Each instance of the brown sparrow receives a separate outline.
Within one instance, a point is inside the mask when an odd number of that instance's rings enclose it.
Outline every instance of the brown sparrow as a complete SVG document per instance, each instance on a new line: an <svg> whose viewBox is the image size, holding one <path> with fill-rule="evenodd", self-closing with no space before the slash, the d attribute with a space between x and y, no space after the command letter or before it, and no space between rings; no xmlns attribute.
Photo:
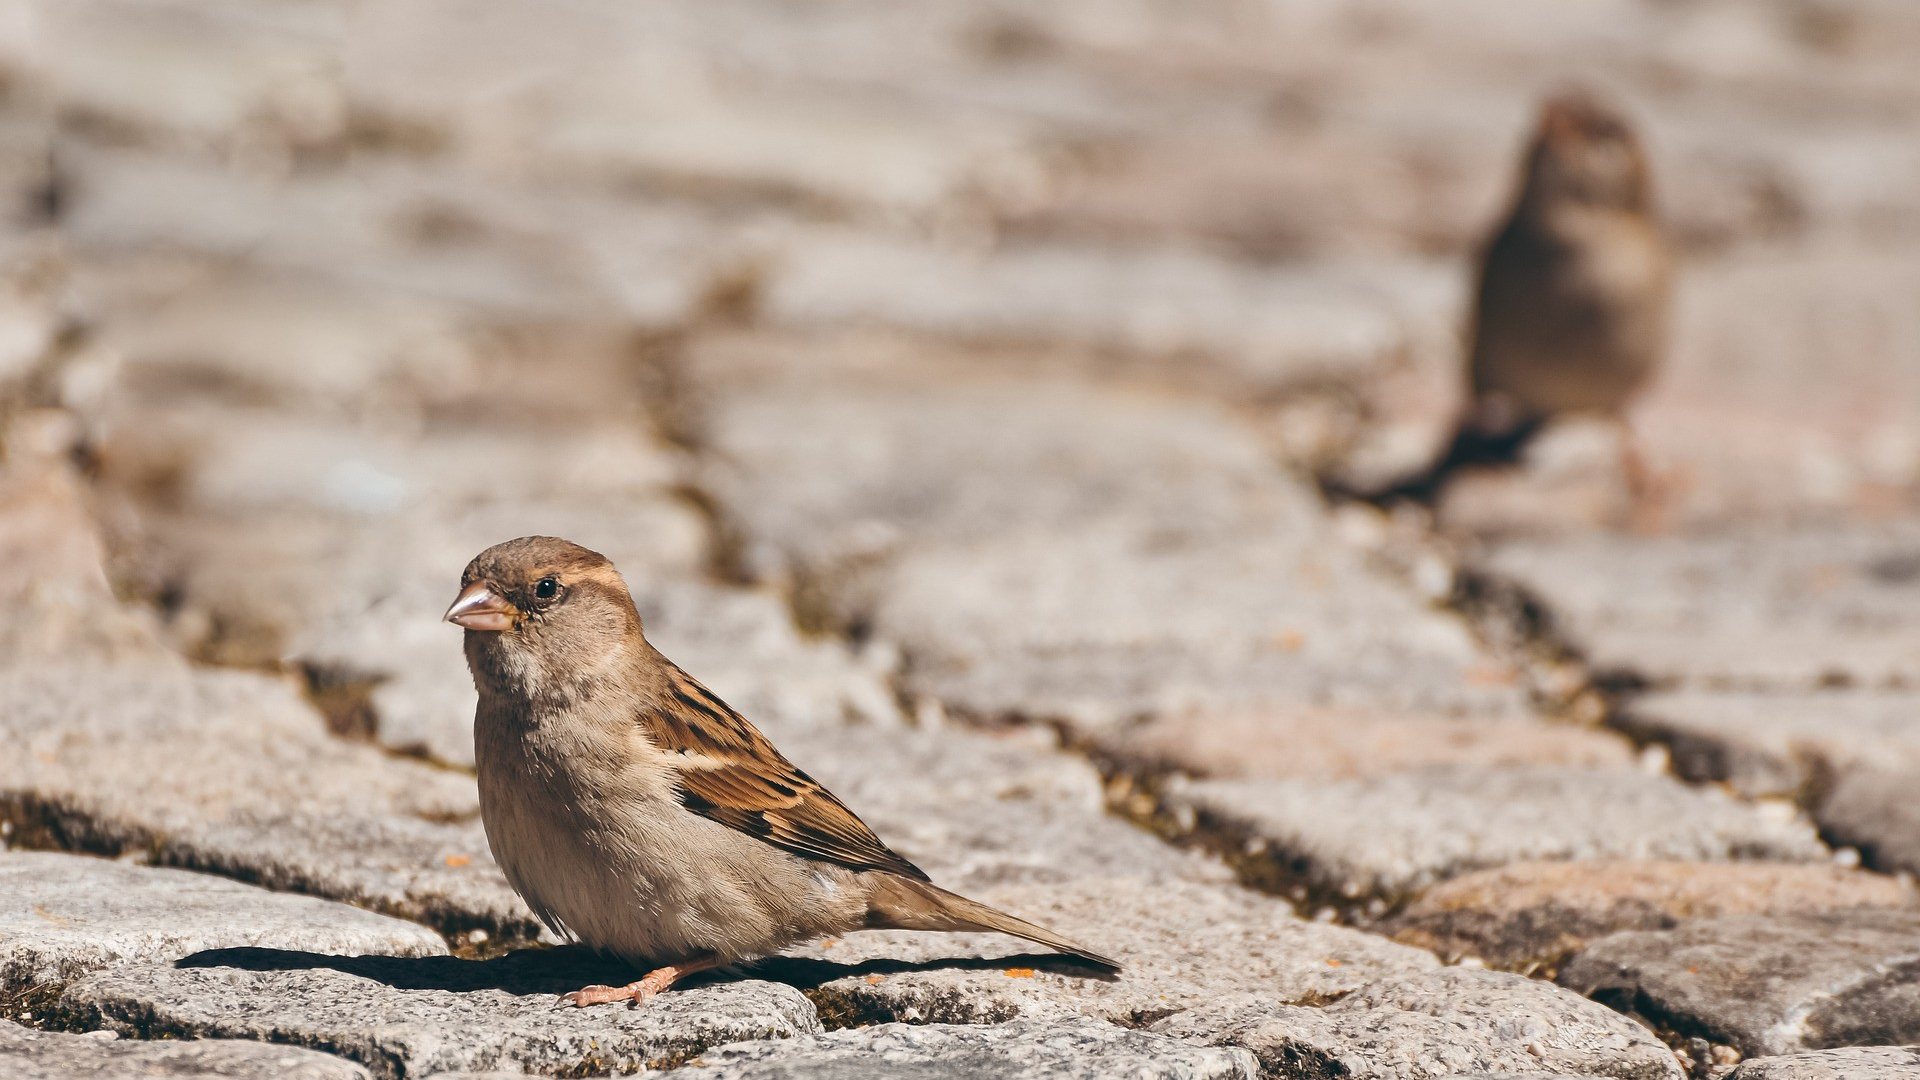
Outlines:
<svg viewBox="0 0 1920 1080"><path fill-rule="evenodd" d="M497 544L471 560L446 619L465 628L465 652L478 695L474 742L482 815L492 852L511 884L550 929L649 972L624 988L589 987L565 997L573 1005L647 999L686 975L772 952L808 939L866 928L1005 932L1114 968L1119 965L1050 931L939 888L920 869L890 849L843 803L779 753L756 728L649 644L625 582L606 557L562 539L534 536Z"/></svg>
<svg viewBox="0 0 1920 1080"><path fill-rule="evenodd" d="M1570 94L1547 101L1524 164L1520 193L1508 218L1484 252L1479 268L1468 370L1472 400L1447 450L1422 475L1397 485L1382 496L1431 502L1454 469L1514 461L1528 440L1552 417L1587 413L1624 421L1624 409L1652 376L1664 350L1672 267L1667 243L1654 217L1646 157L1633 131L1620 115L1586 95ZM1628 483L1638 501L1650 481L1628 431L1622 445Z"/></svg>

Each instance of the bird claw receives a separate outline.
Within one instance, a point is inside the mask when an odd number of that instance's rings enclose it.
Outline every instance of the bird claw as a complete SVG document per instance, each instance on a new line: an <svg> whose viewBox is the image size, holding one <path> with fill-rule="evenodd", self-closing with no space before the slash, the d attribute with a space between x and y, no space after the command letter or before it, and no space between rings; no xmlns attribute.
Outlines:
<svg viewBox="0 0 1920 1080"><path fill-rule="evenodd" d="M612 987L604 985L594 985L563 995L560 1000L567 1005L578 1008L627 1000L637 1006L657 992L643 981L620 987Z"/></svg>
<svg viewBox="0 0 1920 1080"><path fill-rule="evenodd" d="M576 1008L628 1000L637 1008L666 989L682 976L713 966L710 961L695 965L691 964L665 967L649 972L639 980L620 987L593 985L562 996L561 1001Z"/></svg>

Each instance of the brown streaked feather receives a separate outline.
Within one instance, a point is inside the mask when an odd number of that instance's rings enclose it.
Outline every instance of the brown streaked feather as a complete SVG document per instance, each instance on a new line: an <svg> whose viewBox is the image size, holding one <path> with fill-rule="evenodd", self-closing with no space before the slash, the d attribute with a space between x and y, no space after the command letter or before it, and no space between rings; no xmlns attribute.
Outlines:
<svg viewBox="0 0 1920 1080"><path fill-rule="evenodd" d="M883 844L866 824L821 785L785 758L759 731L704 686L662 656L667 699L658 707L643 712L639 719L647 736L658 748L678 756L681 803L691 811L796 854L835 863L856 870L882 870L926 882L928 875Z"/></svg>

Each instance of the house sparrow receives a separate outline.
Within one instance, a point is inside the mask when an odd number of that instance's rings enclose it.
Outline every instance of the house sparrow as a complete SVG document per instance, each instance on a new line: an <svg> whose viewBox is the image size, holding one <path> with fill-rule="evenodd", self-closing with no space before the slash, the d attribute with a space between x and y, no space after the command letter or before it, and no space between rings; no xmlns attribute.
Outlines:
<svg viewBox="0 0 1920 1080"><path fill-rule="evenodd" d="M646 1000L686 975L769 953L808 939L866 928L1006 932L1114 969L1118 964L1038 926L936 887L925 873L888 847L843 803L779 753L760 731L649 644L627 586L608 558L560 538L531 536L495 545L471 560L446 619L465 628L465 652L478 695L474 742L482 815L492 852L513 887L549 928L649 972L626 987L587 987L564 998L573 1005Z"/></svg>
<svg viewBox="0 0 1920 1080"><path fill-rule="evenodd" d="M1586 95L1570 94L1547 101L1523 167L1521 191L1507 220L1486 249L1480 264L1467 369L1472 399L1448 448L1427 471L1384 492L1376 501L1404 498L1432 503L1450 473L1462 467L1515 462L1529 439L1552 417L1587 413L1624 421L1624 410L1653 374L1664 349L1672 270L1667 243L1653 215L1646 157L1634 132L1617 113ZM1636 502L1649 494L1651 479L1625 431L1622 461Z"/></svg>

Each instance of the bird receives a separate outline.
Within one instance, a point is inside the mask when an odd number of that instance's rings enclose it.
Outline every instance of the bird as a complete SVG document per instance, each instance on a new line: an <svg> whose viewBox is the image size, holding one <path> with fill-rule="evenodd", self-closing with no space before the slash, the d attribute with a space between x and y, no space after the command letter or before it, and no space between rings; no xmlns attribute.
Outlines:
<svg viewBox="0 0 1920 1080"><path fill-rule="evenodd" d="M1618 110L1586 91L1569 91L1546 100L1523 163L1518 193L1508 214L1480 255L1466 369L1469 401L1448 444L1427 469L1376 494L1371 501L1434 503L1449 478L1462 468L1515 463L1527 444L1552 418L1585 414L1614 420L1622 429L1622 464L1630 494L1638 505L1652 499L1655 485L1625 419L1625 410L1654 376L1664 357L1672 283L1670 247L1654 212L1648 158L1632 126Z"/></svg>
<svg viewBox="0 0 1920 1080"><path fill-rule="evenodd" d="M468 564L445 620L464 628L464 651L477 693L474 733L481 815L491 851L510 884L549 929L646 973L625 987L591 986L563 997L576 1007L628 1000L636 1007L685 976L768 954L813 938L863 929L1004 932L1118 971L1119 963L1047 929L935 886L925 872L887 846L838 798L781 754L751 723L651 645L623 576L605 556L562 538L527 535L489 547Z"/></svg>

